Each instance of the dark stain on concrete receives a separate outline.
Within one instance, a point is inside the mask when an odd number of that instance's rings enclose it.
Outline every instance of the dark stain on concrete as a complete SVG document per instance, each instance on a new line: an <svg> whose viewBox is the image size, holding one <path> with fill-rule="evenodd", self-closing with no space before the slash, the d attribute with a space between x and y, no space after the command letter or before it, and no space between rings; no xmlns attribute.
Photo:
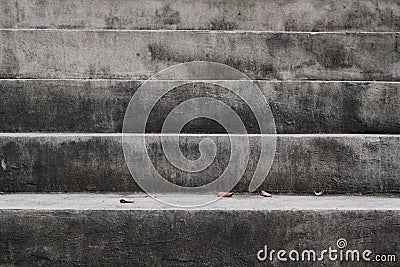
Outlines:
<svg viewBox="0 0 400 267"><path fill-rule="evenodd" d="M399 36L396 36L395 41L395 46L394 51L398 53L400 53L400 45Z"/></svg>
<svg viewBox="0 0 400 267"><path fill-rule="evenodd" d="M168 115L174 107L190 99L200 97L209 97L223 102L233 109L240 117L248 133L260 133L259 125L250 107L238 96L232 92L222 87L215 85L204 83L193 83L191 84L179 86L170 91L159 100L153 108L147 121L146 132L161 132L163 123ZM185 125L181 132L194 133L226 133L226 130L218 123L212 120L204 118L198 118Z"/></svg>
<svg viewBox="0 0 400 267"><path fill-rule="evenodd" d="M217 150L217 154L215 160L205 169L199 172L193 173L189 173L181 170L172 165L166 157L160 141L146 141L146 145L150 159L158 173L170 182L180 186L193 187L204 185L213 181L219 177L224 171L229 163L230 149L230 145L226 146L221 144L221 140L217 138L213 138L216 144ZM198 148L198 144L202 138L195 140L190 140L184 137L181 137L179 145L182 151L187 151L184 155L189 159L197 159L200 155Z"/></svg>
<svg viewBox="0 0 400 267"><path fill-rule="evenodd" d="M229 21L228 21L224 18L215 18L214 20L210 22L210 24L209 28L212 30L236 30L238 27L237 23Z"/></svg>
<svg viewBox="0 0 400 267"><path fill-rule="evenodd" d="M354 2L352 6L347 9L342 16L342 23L344 24L339 27L346 30L355 29L366 29L374 27L373 22L377 21L377 17L379 16L378 12L369 10L367 6L361 2Z"/></svg>
<svg viewBox="0 0 400 267"><path fill-rule="evenodd" d="M18 78L19 71L20 67L20 63L16 55L15 54L13 49L5 48L2 52L3 57L1 58L0 78Z"/></svg>
<svg viewBox="0 0 400 267"><path fill-rule="evenodd" d="M81 24L61 24L59 27L63 29L83 29L85 28L85 24L83 23ZM40 26L38 27L37 28L45 29L49 27L46 26Z"/></svg>
<svg viewBox="0 0 400 267"><path fill-rule="evenodd" d="M324 52L323 56L319 57L318 61L326 68L329 69L334 69L347 68L352 67L353 64L351 54L346 52L344 47L343 46L338 44L339 45L331 46L325 46Z"/></svg>
<svg viewBox="0 0 400 267"><path fill-rule="evenodd" d="M122 23L119 17L115 16L108 16L105 21L106 25L106 29L117 29L121 28Z"/></svg>
<svg viewBox="0 0 400 267"><path fill-rule="evenodd" d="M46 13L46 7L48 4L48 0L36 0L35 2L36 8L37 6L37 11L36 11L38 16L42 18L45 18L47 14Z"/></svg>
<svg viewBox="0 0 400 267"><path fill-rule="evenodd" d="M172 51L170 51L160 44L153 43L148 45L149 53L150 51L152 61L166 61L181 62L186 62L182 57L182 56Z"/></svg>
<svg viewBox="0 0 400 267"><path fill-rule="evenodd" d="M8 2L9 1L2 1L0 6L1 10L4 15L4 16L2 19L2 26L6 28L11 28L15 25L15 21L14 20L16 15L14 13L13 15L13 10L10 6Z"/></svg>
<svg viewBox="0 0 400 267"><path fill-rule="evenodd" d="M168 4L159 10L156 10L156 12L157 24L166 25L176 25L180 23L180 14L179 12L172 9L169 4Z"/></svg>
<svg viewBox="0 0 400 267"><path fill-rule="evenodd" d="M301 26L296 19L291 18L287 18L284 22L284 27L285 31L298 31Z"/></svg>
<svg viewBox="0 0 400 267"><path fill-rule="evenodd" d="M280 74L274 69L273 65L269 63L265 63L265 64L257 62L257 60L249 59L244 59L226 58L220 62L229 66L237 69L247 74L251 73L254 77L254 79L280 79ZM219 61L218 60L214 60L212 61L219 62Z"/></svg>
<svg viewBox="0 0 400 267"><path fill-rule="evenodd" d="M200 60L205 60L205 55L196 56L196 55L180 53L181 52L171 49L170 49L164 45L154 43L148 45L149 53L150 51L152 61L163 61L177 63L183 63L191 61Z"/></svg>
<svg viewBox="0 0 400 267"><path fill-rule="evenodd" d="M15 3L16 17L16 23L18 24L24 20L25 18L25 12L23 7L20 7L20 5L17 0Z"/></svg>
<svg viewBox="0 0 400 267"><path fill-rule="evenodd" d="M319 155L321 155L321 160L323 161L327 160L327 157L336 159L332 162L336 163L343 162L348 162L350 166L354 164L350 163L359 158L360 156L353 148L351 145L346 145L344 140L338 140L334 138L315 138L312 142L313 151Z"/></svg>
<svg viewBox="0 0 400 267"><path fill-rule="evenodd" d="M271 35L270 35L265 39L265 43L267 46L268 47L277 48L281 49L283 47L287 47L294 41L290 38L292 38L289 34L281 33L275 33Z"/></svg>
<svg viewBox="0 0 400 267"><path fill-rule="evenodd" d="M362 96L363 85L350 83L346 85L347 90L342 90L340 96L341 100L341 107L343 116L342 119L343 127L349 132L357 133L366 131L365 127L363 127L361 116Z"/></svg>
<svg viewBox="0 0 400 267"><path fill-rule="evenodd" d="M243 58L237 59L233 57L222 57L216 54L210 53L195 53L191 51L187 52L188 53L178 51L170 48L164 44L163 45L154 43L148 45L149 53L150 51L152 61L160 61L176 63L183 63L196 60L205 61L219 62L227 65L237 69L245 73L252 73L255 79L261 79L270 78L276 79L280 78L278 72L276 71L271 63L262 64L255 58Z"/></svg>

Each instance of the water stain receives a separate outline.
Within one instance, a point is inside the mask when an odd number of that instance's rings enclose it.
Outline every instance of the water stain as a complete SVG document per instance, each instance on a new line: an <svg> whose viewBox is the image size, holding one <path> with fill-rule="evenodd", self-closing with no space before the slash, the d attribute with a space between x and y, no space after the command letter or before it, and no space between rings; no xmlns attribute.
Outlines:
<svg viewBox="0 0 400 267"><path fill-rule="evenodd" d="M20 63L17 57L12 49L6 48L2 50L2 55L3 55L1 59L0 70L1 68L0 78L17 78L19 71L20 67Z"/></svg>
<svg viewBox="0 0 400 267"><path fill-rule="evenodd" d="M119 17L115 16L109 16L111 17L107 17L105 21L106 25L106 29L116 29L121 28L121 21Z"/></svg>
<svg viewBox="0 0 400 267"><path fill-rule="evenodd" d="M171 49L167 45L163 45L154 43L147 45L151 56L151 61L163 61L177 63L183 63L191 61L207 61L218 62L229 66L237 69L247 74L253 74L255 79L263 79L268 78L275 79L279 78L279 74L271 63L264 64L260 63L257 59L244 58L238 59L231 57L227 57L221 58L221 55L202 53L194 53L191 51L184 53L183 52Z"/></svg>
<svg viewBox="0 0 400 267"><path fill-rule="evenodd" d="M171 5L167 5L165 6L159 10L156 11L157 23L157 24L168 25L176 25L180 23L180 14L178 11L174 11L170 6Z"/></svg>
<svg viewBox="0 0 400 267"><path fill-rule="evenodd" d="M238 28L238 27L237 23L228 21L223 18L221 19L217 18L210 22L210 29L213 30L234 30Z"/></svg>
<svg viewBox="0 0 400 267"><path fill-rule="evenodd" d="M345 49L345 47L339 44L334 45L336 46L327 46L324 51L324 54L321 55L318 60L324 67L328 69L332 69L349 68L353 66L353 59L351 53L348 53Z"/></svg>

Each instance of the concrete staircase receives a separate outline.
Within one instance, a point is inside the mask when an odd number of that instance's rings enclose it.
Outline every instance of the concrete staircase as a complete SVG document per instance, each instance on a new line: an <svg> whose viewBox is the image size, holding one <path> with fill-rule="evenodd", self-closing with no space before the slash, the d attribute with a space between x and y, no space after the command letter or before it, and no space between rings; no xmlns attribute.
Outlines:
<svg viewBox="0 0 400 267"><path fill-rule="evenodd" d="M233 0L140 0L136 1L78 0L65 1L1 0L0 8L0 192L0 258L0 266L266 266L399 266L400 256L400 4L397 0L380 1L258 0L245 1ZM193 175L178 171L167 163L160 144L160 131L167 114L180 103L193 96L212 96L232 107L244 122L250 138L252 155L243 177L234 189L239 193L232 198L224 198L210 205L189 209L165 205L146 196L131 176L125 162L121 141L124 114L131 97L145 80L164 68L189 61L207 61L223 63L241 71L256 83L269 102L275 119L277 138L275 159L268 177L259 188L274 194L272 199L246 193L260 153L257 135L260 131L256 120L244 103L230 93L219 88L197 84L179 87L156 105L146 127L151 159L160 172L173 183L195 187L219 176L229 158L229 140L221 126L209 120L195 120L183 128L181 150L190 158L199 157L198 142L206 137L216 140L220 158L207 169ZM338 249L338 239L347 239L346 249L373 252L371 259L378 261L376 255L397 256L397 261L378 262L329 260L327 256L321 261L282 261L275 257L261 262L256 255L266 244L269 250L311 250ZM134 198L134 204L119 204L121 197ZM172 199L202 197L165 194ZM323 196L315 196L313 192L324 192Z"/></svg>

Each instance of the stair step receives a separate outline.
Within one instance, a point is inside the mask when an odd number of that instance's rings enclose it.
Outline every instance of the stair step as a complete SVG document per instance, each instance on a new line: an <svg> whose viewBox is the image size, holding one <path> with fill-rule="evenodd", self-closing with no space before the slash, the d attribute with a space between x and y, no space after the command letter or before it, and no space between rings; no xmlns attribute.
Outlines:
<svg viewBox="0 0 400 267"><path fill-rule="evenodd" d="M51 211L74 210L78 211L95 210L119 211L130 210L142 210L147 211L151 210L164 211L199 211L206 210L237 211L241 210L246 211L332 211L349 211L353 210L374 211L400 211L400 198L394 195L382 196L371 196L337 195L324 196L288 195L276 194L269 198L258 196L257 194L243 193L238 193L228 198L221 198L214 202L207 205L191 208L172 206L162 203L157 199L174 199L178 202L187 198L204 198L208 197L213 200L214 195L208 194L157 194L158 198L154 198L142 193L125 193L117 192L115 193L27 193L0 194L0 210L36 210ZM125 199L134 200L134 203L120 203L119 199Z"/></svg>
<svg viewBox="0 0 400 267"><path fill-rule="evenodd" d="M3 7L0 11L0 27L11 28L61 28L74 29L78 28L123 29L199 29L222 30L263 30L286 31L334 31L338 30L363 31L397 31L400 27L400 7L398 2L394 0L377 2L373 0L360 1L356 0L336 1L303 0L287 1L278 0L268 1L259 0L247 1L230 1L226 0L218 1L200 0L182 1L172 0L162 1L158 0L114 1L101 0L91 1L72 0L66 1L60 0L46 1L26 0L22 2L17 0L9 0L2 3Z"/></svg>
<svg viewBox="0 0 400 267"><path fill-rule="evenodd" d="M308 193L323 190L329 193L400 193L400 153L400 135L350 135L336 134L284 135L277 135L276 155L270 173L260 188L273 192L287 192ZM0 191L13 192L46 192L59 191L70 192L93 191L141 191L127 169L121 144L122 134L60 134L28 133L24 134L4 133L0 136L0 156L2 162L0 172ZM217 160L203 171L190 175L171 166L163 153L159 134L147 134L146 139L149 154L153 164L161 174L175 184L194 186L208 183L217 178L225 169L230 156L230 143L227 135L199 135L181 134L180 147L184 154L194 159L200 156L198 149L198 142L206 137L214 140L217 145ZM235 189L239 191L247 191L253 173L258 163L259 149L259 136L249 135L251 153L246 172ZM140 141L140 135L131 138L132 142ZM143 177L150 176L144 170Z"/></svg>
<svg viewBox="0 0 400 267"><path fill-rule="evenodd" d="M282 82L276 81L254 81L265 95L270 104L278 133L400 133L400 82L329 82L295 81ZM0 132L121 132L126 109L131 98L143 81L135 80L16 80L0 80L0 106L2 106L0 120ZM160 132L166 116L180 103L192 97L206 96L219 99L235 110L245 124L248 133L259 133L257 121L244 102L232 93L221 87L194 84L182 86L168 94L153 109L153 115L149 117L147 124L147 132ZM182 130L189 133L224 133L223 129L211 121L197 119Z"/></svg>
<svg viewBox="0 0 400 267"><path fill-rule="evenodd" d="M289 266L307 265L340 266L373 266L379 255L390 256L384 266L396 266L400 256L400 6L399 0L378 1L374 0L290 0L213 1L207 0L114 0L40 0L0 0L0 266L282 266L276 251L316 251L316 258L325 250L372 251L372 262L331 260L326 254L323 261L285 262ZM260 131L251 109L236 95L217 85L194 84L178 86L156 105L148 121L146 133L132 133L129 140L136 163L148 156L158 173L173 184L190 187L208 184L227 172L229 179L241 178L233 189L234 197L217 199L217 193L210 189L204 194L173 194L165 184L147 196L128 170L122 146L122 123L128 103L141 84L158 72L170 66L191 61L221 62L244 73L258 85L268 101L274 116L277 132L275 157L269 174L255 193L247 193L261 154ZM235 134L249 139L251 153L243 177L240 165L230 158L231 153L245 159L244 141L237 146L239 150L233 153L229 137L218 123L198 118L185 126L182 133L160 134L162 125L172 108L194 96L208 96L224 102L238 114L249 134ZM200 141L211 138L216 146L216 157L209 166L198 172L186 172L178 169L166 156L161 139L171 140L179 135L179 151L190 160L200 159ZM147 164L136 164L136 174L143 180L154 182L157 176ZM263 249L275 250L275 257L262 262L257 257ZM147 155L140 154L143 135L146 139ZM197 68L186 67L181 73L198 74ZM260 189L272 193L272 197L258 196ZM195 104L189 107L195 111L209 109ZM133 199L135 203L120 203L121 198ZM214 200L211 204L188 208L183 205L199 205ZM266 159L260 165L270 167ZM226 172L228 163L235 166Z"/></svg>
<svg viewBox="0 0 400 267"><path fill-rule="evenodd" d="M338 249L337 244L339 239L345 239L348 245L341 250L359 250L360 254L365 250L372 250L371 258L379 254L399 256L400 241L399 236L400 198L341 196L326 197L304 196L275 196L269 198L247 195L236 195L230 199L224 198L207 206L190 209L166 206L142 194L129 196L137 201L132 204L119 204L119 198L127 196L119 194L8 194L0 196L0 247L0 265L77 265L194 266L252 266L270 263L273 267L281 265L275 255L273 261L259 262L256 254L266 246L269 252L273 250L315 250L318 255L325 249ZM330 261L327 254L322 264L333 266L368 266L366 261L354 262ZM396 262L387 262L385 266L395 266ZM185 197L171 195L171 199ZM289 261L293 266L298 263Z"/></svg>
<svg viewBox="0 0 400 267"><path fill-rule="evenodd" d="M288 80L293 79L342 80L371 80L400 81L399 62L400 58L399 33L326 33L250 32L168 31L123 31L113 30L109 31L83 30L4 30L0 31L0 78L101 78L146 79L166 67L184 62L195 61L209 61L223 63L241 71L252 79L277 79Z"/></svg>

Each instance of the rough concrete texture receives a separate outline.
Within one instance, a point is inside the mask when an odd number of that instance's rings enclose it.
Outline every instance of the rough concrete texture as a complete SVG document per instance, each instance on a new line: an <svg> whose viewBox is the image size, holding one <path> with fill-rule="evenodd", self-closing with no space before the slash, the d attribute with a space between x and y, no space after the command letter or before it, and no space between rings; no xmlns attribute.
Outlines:
<svg viewBox="0 0 400 267"><path fill-rule="evenodd" d="M273 192L306 193L323 190L329 193L400 193L400 153L400 136L394 135L278 135L277 148L274 162L267 178L260 188ZM13 192L40 192L63 191L70 192L93 191L140 191L127 169L122 150L121 135L117 134L2 134L0 140L0 154L2 165L0 172L0 191ZM180 148L184 155L193 160L199 157L198 142L206 136L215 140L217 147L217 159L206 169L190 176L170 164L164 155L160 141L160 135L148 135L146 140L149 154L153 164L159 173L175 184L186 186L196 186L208 183L219 177L226 167L230 156L230 146L228 137L223 135L187 135L181 136ZM251 156L245 174L234 190L247 191L253 173L256 168L259 154L259 141L256 136L250 136ZM150 174L143 172L144 176Z"/></svg>
<svg viewBox="0 0 400 267"><path fill-rule="evenodd" d="M136 197L137 202L133 204L118 204L119 195L48 195L38 202L44 196L18 195L0 196L0 199L13 199L27 208L22 208L11 201L9 208L0 210L0 264L4 266L12 265L23 266L63 266L67 265L114 266L234 266L283 266L276 256L274 261L258 262L256 253L267 244L269 250L314 250L318 253L325 249L337 249L337 239L342 238L347 239L347 247L342 251L358 249L362 252L367 249L372 251L374 256L378 254L400 255L399 223L400 218L399 205L391 209L380 208L380 203L397 203L399 199L324 197L276 197L271 198L253 197L235 197L231 199L222 199L206 209L202 208L185 210L164 208L150 198ZM323 262L286 262L285 266L354 266L376 266L378 263L329 261L326 255ZM384 266L396 266L397 262L387 262ZM100 210L108 205L116 208ZM288 204L281 209L280 201ZM29 199L36 204L29 207ZM80 202L74 206L70 202Z"/></svg>
<svg viewBox="0 0 400 267"><path fill-rule="evenodd" d="M371 211L375 210L386 211L400 211L400 198L393 196L377 197L379 196L316 196L312 195L308 196L274 195L270 198L260 197L257 193L251 194L236 194L232 197L228 198L221 198L214 202L207 205L199 206L192 208L168 205L159 201L160 197L164 200L170 200L175 199L177 203L187 198L194 199L202 199L207 198L214 199L215 195L181 194L158 194L152 197L143 193L128 194L116 193L109 193L105 194L95 193L48 193L44 194L34 193L19 193L15 194L0 194L0 210L70 210L145 210L149 211L154 210L167 211L178 210L195 211L204 210L265 211L281 211L285 210L312 211L350 211L354 210ZM133 204L120 203L120 199L136 200Z"/></svg>
<svg viewBox="0 0 400 267"><path fill-rule="evenodd" d="M127 169L121 144L122 119L128 102L142 81L168 66L195 60L220 62L242 71L252 79L281 81L256 81L270 103L279 133L275 160L270 173L260 188L272 193L307 193L312 196L291 196L274 195L271 199L245 194L219 200L211 205L195 209L173 208L159 203L142 193L133 195L107 194L0 194L0 266L266 266L281 266L283 262L258 262L256 253L266 245L271 249L320 250L337 247L338 238L346 238L348 249L370 250L377 254L400 256L400 198L400 135L381 135L390 133L399 134L400 123L400 5L399 1L351 0L270 0L216 0L139 0L135 1L79 0L0 0L0 132L9 131L14 133L0 133L0 192L141 192ZM223 132L220 126L207 120L195 120L185 128L185 132L206 134L181 136L180 149L191 160L199 157L199 140L212 137L217 146L217 159L206 169L192 175L177 169L167 161L158 134L148 134L147 148L154 167L171 182L185 186L198 186L215 180L225 169L229 160L231 146L226 135L209 134ZM195 85L175 89L158 103L149 120L147 132L158 132L165 115L180 102L192 96L211 96L224 101L240 115L250 133L258 133L258 126L248 108L236 97L220 88ZM260 152L259 135L250 135L251 155L245 174L233 190L247 192ZM324 262L299 264L318 266L377 266L363 262ZM334 194L385 193L385 197L328 196ZM120 197L135 198L135 204L119 204ZM205 196L167 195L169 199L197 198ZM15 133L28 131L67 132L73 133ZM313 196L313 191L326 191L324 196ZM380 133L351 135L325 133ZM150 178L142 166L143 177ZM299 266L290 261L284 266ZM383 266L399 266L392 262ZM111 80L84 80L80 79L115 79Z"/></svg>
<svg viewBox="0 0 400 267"><path fill-rule="evenodd" d="M58 30L0 30L0 77L5 78L111 78L144 79L169 66L179 63L197 60L219 62L238 69L253 79L284 79L353 80L400 80L400 33L323 33L313 34L309 33L245 32L168 31L100 31Z"/></svg>
<svg viewBox="0 0 400 267"><path fill-rule="evenodd" d="M369 0L322 1L316 0L274 0L270 1L258 0L243 1L239 0L230 1L224 0L187 0L183 1L171 0L153 0L149 1L143 0L130 1L122 0L111 1L103 0L86 1L76 0L65 1L61 0L51 1L21 0L2 0L0 14L0 27L7 28L49 28L80 29L85 28L98 29L199 29L222 30L260 30L283 31L341 31L345 30L362 31L398 31L400 27L400 6L398 1L394 0L379 1Z"/></svg>
<svg viewBox="0 0 400 267"><path fill-rule="evenodd" d="M105 80L15 80L0 80L0 115L0 132L121 132L123 120L127 106L131 98L143 81ZM400 83L372 82L310 82L306 81L286 82L255 81L268 100L274 116L278 133L400 133ZM147 124L147 133L160 133L163 122L172 109L182 102L191 98L208 96L222 101L234 109L241 118L249 133L259 133L258 125L253 114L247 105L238 97L224 88L202 83L197 83L187 86L180 86L169 93L155 106ZM196 119L184 127L183 132L194 133L223 133L224 129L213 121L205 119Z"/></svg>

